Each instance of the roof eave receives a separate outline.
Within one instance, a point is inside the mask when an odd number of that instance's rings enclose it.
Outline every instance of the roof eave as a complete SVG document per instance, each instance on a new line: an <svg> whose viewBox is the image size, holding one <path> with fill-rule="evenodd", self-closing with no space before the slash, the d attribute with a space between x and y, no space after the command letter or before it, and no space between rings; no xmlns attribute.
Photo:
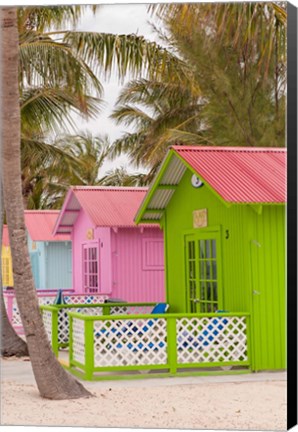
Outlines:
<svg viewBox="0 0 298 432"><path fill-rule="evenodd" d="M155 180L149 188L148 191L145 196L134 219L134 220L137 226L141 223L153 223L159 224L160 223L160 219L150 219L150 222L146 219L143 219L143 215L147 210L147 206L151 199L155 191L158 186L160 181L170 162L173 156L174 152L171 148L170 148L167 153L157 174L156 175ZM164 209L160 209L161 213Z"/></svg>
<svg viewBox="0 0 298 432"><path fill-rule="evenodd" d="M71 229L68 231L58 232L59 227L61 223L61 221L65 213L65 211L72 195L74 193L72 188L70 188L68 192L64 201L64 203L60 211L59 215L57 219L52 233L53 233L54 236L58 234L71 234Z"/></svg>

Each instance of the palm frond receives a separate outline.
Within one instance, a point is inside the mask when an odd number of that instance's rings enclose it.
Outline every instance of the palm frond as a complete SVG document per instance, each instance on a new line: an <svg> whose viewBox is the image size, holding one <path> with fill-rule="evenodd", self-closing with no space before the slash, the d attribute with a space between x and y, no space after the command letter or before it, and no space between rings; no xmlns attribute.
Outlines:
<svg viewBox="0 0 298 432"><path fill-rule="evenodd" d="M81 58L74 54L71 48L66 44L53 39L38 32L27 31L20 34L19 55L19 64L20 82L21 86L39 86L44 85L49 86L68 85L79 94L91 93L98 97L102 95L102 85L90 67Z"/></svg>
<svg viewBox="0 0 298 432"><path fill-rule="evenodd" d="M145 131L134 133L127 133L120 138L114 141L110 148L107 156L109 159L113 160L122 154L126 154L129 156L135 152L145 138Z"/></svg>
<svg viewBox="0 0 298 432"><path fill-rule="evenodd" d="M21 96L20 105L23 131L29 131L33 124L34 130L39 133L47 131L51 131L56 133L63 128L67 129L76 127L73 120L72 113L74 112L87 118L93 117L100 112L100 108L102 104L102 100L86 95L82 97L69 89L69 86L57 88L49 87L37 88L33 88L23 91Z"/></svg>
<svg viewBox="0 0 298 432"><path fill-rule="evenodd" d="M104 33L80 32L66 32L62 41L73 49L75 54L79 55L95 71L108 79L113 71L116 71L120 79L126 78L128 76L135 77L140 74L153 78L163 77L167 76L170 79L187 79L190 72L186 64L168 51L154 42L147 41L144 37L135 35L119 35Z"/></svg>
<svg viewBox="0 0 298 432"><path fill-rule="evenodd" d="M116 169L108 171L106 175L99 180L98 184L106 186L136 186L140 187L148 184L147 174L143 173L133 173L135 174L129 173L125 168L121 167Z"/></svg>
<svg viewBox="0 0 298 432"><path fill-rule="evenodd" d="M58 6L27 6L18 8L18 24L19 32L21 32L25 29L37 29L42 32L52 28L61 29L70 24L76 26L83 14L90 9L95 13L101 5L60 5Z"/></svg>

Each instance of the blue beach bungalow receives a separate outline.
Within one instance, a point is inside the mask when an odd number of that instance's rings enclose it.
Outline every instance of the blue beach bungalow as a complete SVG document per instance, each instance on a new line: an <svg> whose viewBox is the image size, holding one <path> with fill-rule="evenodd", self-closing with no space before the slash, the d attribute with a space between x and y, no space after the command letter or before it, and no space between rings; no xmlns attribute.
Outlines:
<svg viewBox="0 0 298 432"><path fill-rule="evenodd" d="M27 230L28 240L28 245L33 273L36 289L43 289L47 290L56 289L72 289L72 246L69 234L58 234L53 236L52 232L58 216L59 211L51 210L25 210L25 222Z"/></svg>

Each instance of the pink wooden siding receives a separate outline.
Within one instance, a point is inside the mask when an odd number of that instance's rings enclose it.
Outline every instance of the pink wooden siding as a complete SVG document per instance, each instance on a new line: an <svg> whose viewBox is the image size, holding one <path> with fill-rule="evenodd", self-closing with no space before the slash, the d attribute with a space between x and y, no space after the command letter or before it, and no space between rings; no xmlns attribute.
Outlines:
<svg viewBox="0 0 298 432"><path fill-rule="evenodd" d="M115 229L107 227L95 227L85 212L81 210L74 226L72 235L73 247L73 288L77 294L84 292L83 275L83 245L94 243L98 244L100 260L99 267L100 271L99 294L107 294L112 297L134 302L165 301L163 254L163 235L159 228L121 228ZM88 235L93 228L93 239L87 239Z"/></svg>
<svg viewBox="0 0 298 432"><path fill-rule="evenodd" d="M111 229L103 227L97 227L95 230L95 238L100 240L100 254L101 260L100 264L101 272L101 294L108 294L112 295L112 269L111 264L112 266L111 259Z"/></svg>
<svg viewBox="0 0 298 432"><path fill-rule="evenodd" d="M155 237L150 238L142 238L142 270L163 270L164 262L163 239L159 239Z"/></svg>
<svg viewBox="0 0 298 432"><path fill-rule="evenodd" d="M154 263L163 261L163 233L158 229L150 228L142 230L139 228L132 228L120 229L116 232L112 231L112 256L113 278L113 297L121 298L128 301L134 302L157 301L165 301L164 278L164 272L163 268L148 271L143 269L143 240L151 240L154 238L162 241L157 243L151 248L151 253L155 250L157 253L157 262L153 259L152 255L148 258Z"/></svg>
<svg viewBox="0 0 298 432"><path fill-rule="evenodd" d="M73 288L77 294L83 292L83 245L86 241L86 236L87 230L93 227L92 223L86 214L81 210L79 215L75 226L72 233L73 255Z"/></svg>

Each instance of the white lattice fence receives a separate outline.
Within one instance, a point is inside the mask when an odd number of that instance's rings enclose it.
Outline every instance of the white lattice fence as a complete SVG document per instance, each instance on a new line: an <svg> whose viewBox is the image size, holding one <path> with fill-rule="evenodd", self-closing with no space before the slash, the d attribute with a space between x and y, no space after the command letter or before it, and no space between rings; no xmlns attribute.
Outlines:
<svg viewBox="0 0 298 432"><path fill-rule="evenodd" d="M53 304L56 297L57 296L40 296L38 297L39 305L51 305Z"/></svg>
<svg viewBox="0 0 298 432"><path fill-rule="evenodd" d="M22 323L20 314L16 299L17 298L13 298L12 305L12 325L16 327L22 327Z"/></svg>
<svg viewBox="0 0 298 432"><path fill-rule="evenodd" d="M87 315L101 316L103 314L102 307L88 307L84 308L80 307L76 307L74 308L65 308L59 309L58 316L58 343L61 344L68 343L69 341L69 319L68 312L74 312L81 313Z"/></svg>
<svg viewBox="0 0 298 432"><path fill-rule="evenodd" d="M94 322L94 366L97 367L143 365L162 365L167 364L167 342L166 319L135 319L132 321L123 319L123 320L102 320Z"/></svg>
<svg viewBox="0 0 298 432"><path fill-rule="evenodd" d="M88 304L103 303L109 296L101 295L95 295L83 294L81 295L64 295L65 301L70 304ZM13 327L22 327L22 323L21 321L19 309L15 297L13 297L12 302L12 311L8 314L12 317L11 320ZM38 299L39 305L52 305L57 295L42 295L38 292ZM5 295L4 298L6 308L8 308L8 301Z"/></svg>
<svg viewBox="0 0 298 432"><path fill-rule="evenodd" d="M138 306L136 305L131 305L129 306L110 306L110 315L125 315L144 314L150 314L153 308L153 306L143 305Z"/></svg>
<svg viewBox="0 0 298 432"><path fill-rule="evenodd" d="M45 327L46 332L48 336L50 342L52 342L52 312L47 310L43 310L42 316L44 325Z"/></svg>
<svg viewBox="0 0 298 432"><path fill-rule="evenodd" d="M179 364L194 363L225 362L239 362L247 360L247 325L245 316L240 317L226 317L181 318L176 320L177 342L177 359Z"/></svg>
<svg viewBox="0 0 298 432"><path fill-rule="evenodd" d="M73 319L73 359L78 362L82 364L85 364L85 331L84 333L85 325L85 321L80 319L74 318Z"/></svg>
<svg viewBox="0 0 298 432"><path fill-rule="evenodd" d="M65 295L64 298L66 303L71 304L89 304L104 303L105 300L109 297L105 295L99 295L83 294L81 295Z"/></svg>

